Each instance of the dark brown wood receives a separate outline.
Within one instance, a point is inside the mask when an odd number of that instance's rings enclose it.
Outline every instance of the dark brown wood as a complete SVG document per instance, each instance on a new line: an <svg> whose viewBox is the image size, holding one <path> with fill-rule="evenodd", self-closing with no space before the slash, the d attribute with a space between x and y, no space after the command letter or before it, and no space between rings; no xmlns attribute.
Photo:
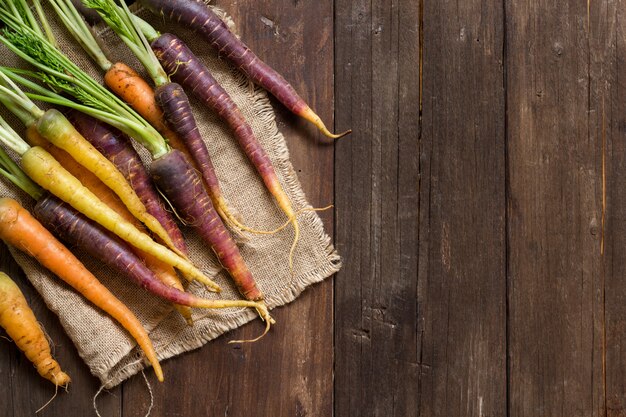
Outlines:
<svg viewBox="0 0 626 417"><path fill-rule="evenodd" d="M602 230L602 123L611 102L603 99L606 82L602 61L610 57L615 7L609 2L512 2L507 2L507 87L509 178L509 298L510 416L605 416L603 362L604 290L604 275L601 250L601 238L613 239L610 229ZM615 291L624 288L613 281Z"/></svg>
<svg viewBox="0 0 626 417"><path fill-rule="evenodd" d="M419 25L421 13L418 2L365 2L337 1L336 39L346 39L337 45L336 119L339 129L355 128L354 138L337 145L336 170L337 244L347 263L336 279L336 352L335 415L503 415L506 411L505 330L505 187L502 5L487 6L478 2L423 2L423 102L422 128L419 132Z"/></svg>
<svg viewBox="0 0 626 417"><path fill-rule="evenodd" d="M626 195L625 191L626 167L626 126L624 122L626 113L625 92L620 73L626 64L626 40L624 36L624 20L626 16L623 5L610 2L591 5L589 12L589 25L590 47L589 51L590 91L589 113L590 117L589 141L593 143L595 158L594 168L595 188L600 190L594 193L599 206L596 211L602 213L602 184L605 184L605 224L603 229L600 216L600 239L604 241L603 265L600 270L600 287L594 299L597 305L594 309L602 314L599 340L594 340L594 397L593 406L601 411L597 414L611 417L626 416L626 352L621 347L626 341L626 287L624 257L626 250Z"/></svg>
<svg viewBox="0 0 626 417"><path fill-rule="evenodd" d="M619 69L626 67L626 12L619 1L545 1L326 0L311 2L287 0L215 1L232 15L244 40L291 81L331 127L334 111L337 131L352 128L354 133L330 147L310 125L288 114L275 100L279 128L285 133L293 162L312 205L324 206L335 200L335 210L321 213L327 230L334 232L345 265L337 277L307 290L297 301L275 312L278 323L267 338L254 345L230 346L225 341L257 336L261 325L256 321L195 351L163 363L168 382L158 385L148 373L156 401L151 416L402 416L491 417L580 416L617 417L626 415L626 265L626 102ZM75 380L69 395L62 393L40 416L93 415L91 402L98 385L35 291L23 279L20 284L57 346L57 356ZM0 403L2 416L30 416L55 393L8 341L0 338ZM145 415L150 402L143 378L138 375L98 400L102 416L137 417ZM0 247L0 265L20 276Z"/></svg>
<svg viewBox="0 0 626 417"><path fill-rule="evenodd" d="M424 40L423 71L423 99L420 208L420 245L418 301L421 320L421 359L425 365L420 388L420 416L452 415L457 416L500 416L506 414L506 315L505 166L505 115L503 58L504 42L503 3L474 1L456 2L425 1L423 19Z"/></svg>
<svg viewBox="0 0 626 417"><path fill-rule="evenodd" d="M335 282L335 416L417 416L418 382L422 369L419 347L417 291L417 264L419 193L419 42L419 3L414 1L339 1L335 3L336 75L336 125L338 130L353 129L353 134L337 144L335 169L336 233L337 246L344 259L344 265Z"/></svg>

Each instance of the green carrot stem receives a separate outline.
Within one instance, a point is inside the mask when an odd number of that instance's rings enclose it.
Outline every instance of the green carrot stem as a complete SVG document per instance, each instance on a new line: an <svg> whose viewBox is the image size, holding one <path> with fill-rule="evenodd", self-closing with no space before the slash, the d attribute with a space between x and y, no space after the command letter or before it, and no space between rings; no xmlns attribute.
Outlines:
<svg viewBox="0 0 626 417"><path fill-rule="evenodd" d="M169 79L151 48L149 43L142 31L137 25L133 15L124 1L121 1L121 8L116 4L115 0L82 0L85 5L97 11L102 18L107 24L120 38L129 48L142 64L157 86L169 83Z"/></svg>
<svg viewBox="0 0 626 417"><path fill-rule="evenodd" d="M33 0L33 4L37 13L37 15L46 35L46 37L52 45L57 46L58 44L46 17L39 0ZM37 27L37 22L33 19L31 26L33 28Z"/></svg>
<svg viewBox="0 0 626 417"><path fill-rule="evenodd" d="M70 33L103 71L107 71L112 65L111 61L108 59L96 40L87 24L70 0L48 0L64 25Z"/></svg>
<svg viewBox="0 0 626 417"><path fill-rule="evenodd" d="M44 192L42 188L29 178L9 156L4 149L0 147L0 173L14 184L32 197L37 200L42 196ZM4 129L0 129L0 139L2 141L5 133Z"/></svg>

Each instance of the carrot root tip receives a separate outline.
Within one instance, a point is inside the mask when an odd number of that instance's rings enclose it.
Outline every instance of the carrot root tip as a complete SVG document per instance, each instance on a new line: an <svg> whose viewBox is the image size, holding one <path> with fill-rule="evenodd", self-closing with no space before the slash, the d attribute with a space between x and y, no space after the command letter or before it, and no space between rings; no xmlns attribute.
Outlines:
<svg viewBox="0 0 626 417"><path fill-rule="evenodd" d="M324 127L319 128L323 134L328 137L334 139L338 139L352 133L352 129L349 129L343 132L338 134L334 134Z"/></svg>
<svg viewBox="0 0 626 417"><path fill-rule="evenodd" d="M266 324L264 332L259 336L253 339L249 340L233 340L228 342L228 344L233 344L250 343L255 342L259 340L265 336L269 331L271 327L276 322L270 315L266 305L262 300L256 308L257 311L262 320L265 321Z"/></svg>
<svg viewBox="0 0 626 417"><path fill-rule="evenodd" d="M350 129L338 134L335 134L329 131L321 119L310 107L307 106L297 114L310 122L314 125L326 136L333 139L338 139L351 133L353 131Z"/></svg>
<svg viewBox="0 0 626 417"><path fill-rule="evenodd" d="M294 271L293 266L293 260L295 252L296 247L299 240L300 232L299 224L298 223L295 214L290 220L293 225L294 229L294 239L290 249L289 258L289 269L291 274L293 275Z"/></svg>

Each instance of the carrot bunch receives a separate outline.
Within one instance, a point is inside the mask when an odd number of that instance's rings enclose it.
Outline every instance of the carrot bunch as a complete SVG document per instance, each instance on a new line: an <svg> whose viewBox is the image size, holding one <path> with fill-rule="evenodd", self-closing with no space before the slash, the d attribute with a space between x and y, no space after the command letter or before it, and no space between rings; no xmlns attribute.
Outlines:
<svg viewBox="0 0 626 417"><path fill-rule="evenodd" d="M231 232L276 233L291 223L295 237L288 255L290 271L300 232L298 215L270 160L241 111L193 52L175 34L159 33L146 22L132 15L123 0L82 0L83 5L94 9L135 55L149 74L152 85L124 63L111 63L71 0L48 0L59 19L103 72L107 89L69 59L57 47L39 0L11 0L0 2L0 42L36 69L28 70L0 67L0 102L24 124L29 140L25 141L0 118L0 144L20 157L18 164L0 147L0 174L36 200L33 216L14 200L0 197L0 239L30 254L96 306L111 316L135 338L160 381L164 378L148 334L130 310L96 279L53 234L72 245L81 247L137 285L174 304L191 325L191 308L254 307L266 324L265 334L273 322L263 296ZM244 225L229 210L207 148L196 123L185 88L224 120L243 152L255 168L261 180L287 218L287 223L274 231L255 230ZM286 80L264 63L200 0L140 0L149 10L181 22L200 34L236 67L279 99L288 109L315 124L328 137L337 138L349 133L333 134ZM164 207L173 206L178 216L193 226L230 276L245 300L207 300L186 292L176 275L175 269L189 280L198 280L215 292L221 289L192 263L182 232L171 213ZM62 384L69 382L51 361L43 346L47 378ZM131 139L148 149L152 160L147 170L131 143ZM40 109L33 100L64 107L64 111ZM0 275L0 302L4 284Z"/></svg>

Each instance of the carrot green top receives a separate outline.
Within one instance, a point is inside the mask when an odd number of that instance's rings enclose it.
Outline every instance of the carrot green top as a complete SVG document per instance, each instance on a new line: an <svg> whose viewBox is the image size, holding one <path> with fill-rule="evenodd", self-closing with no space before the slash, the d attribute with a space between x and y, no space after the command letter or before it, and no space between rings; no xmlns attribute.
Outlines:
<svg viewBox="0 0 626 417"><path fill-rule="evenodd" d="M12 160L4 149L0 147L0 174L24 191L36 200L38 200L43 194L42 188L29 178L13 160ZM17 135L6 123L3 119L0 118L0 140L4 141L5 136L13 135Z"/></svg>
<svg viewBox="0 0 626 417"><path fill-rule="evenodd" d="M61 21L66 28L93 60L103 71L107 71L112 65L108 58L100 47L84 19L70 0L48 0Z"/></svg>
<svg viewBox="0 0 626 417"><path fill-rule="evenodd" d="M121 39L125 43L146 69L157 86L170 82L167 75L151 48L150 45L124 1L121 2L121 8L116 4L115 0L83 0L85 5L97 11L105 22Z"/></svg>
<svg viewBox="0 0 626 417"><path fill-rule="evenodd" d="M38 71L17 70L4 67L2 71L13 80L35 91L38 94L26 93L27 96L51 103L62 105L82 111L123 131L138 141L150 151L155 159L169 152L169 147L164 139L150 124L127 105L87 74L63 54L38 31L31 28L22 17L16 16L10 6L23 0L9 0L0 4L0 20L6 24L0 35L0 41L20 57L35 67ZM54 90L71 95L77 102L46 89L28 80L24 76L34 77L44 82Z"/></svg>

